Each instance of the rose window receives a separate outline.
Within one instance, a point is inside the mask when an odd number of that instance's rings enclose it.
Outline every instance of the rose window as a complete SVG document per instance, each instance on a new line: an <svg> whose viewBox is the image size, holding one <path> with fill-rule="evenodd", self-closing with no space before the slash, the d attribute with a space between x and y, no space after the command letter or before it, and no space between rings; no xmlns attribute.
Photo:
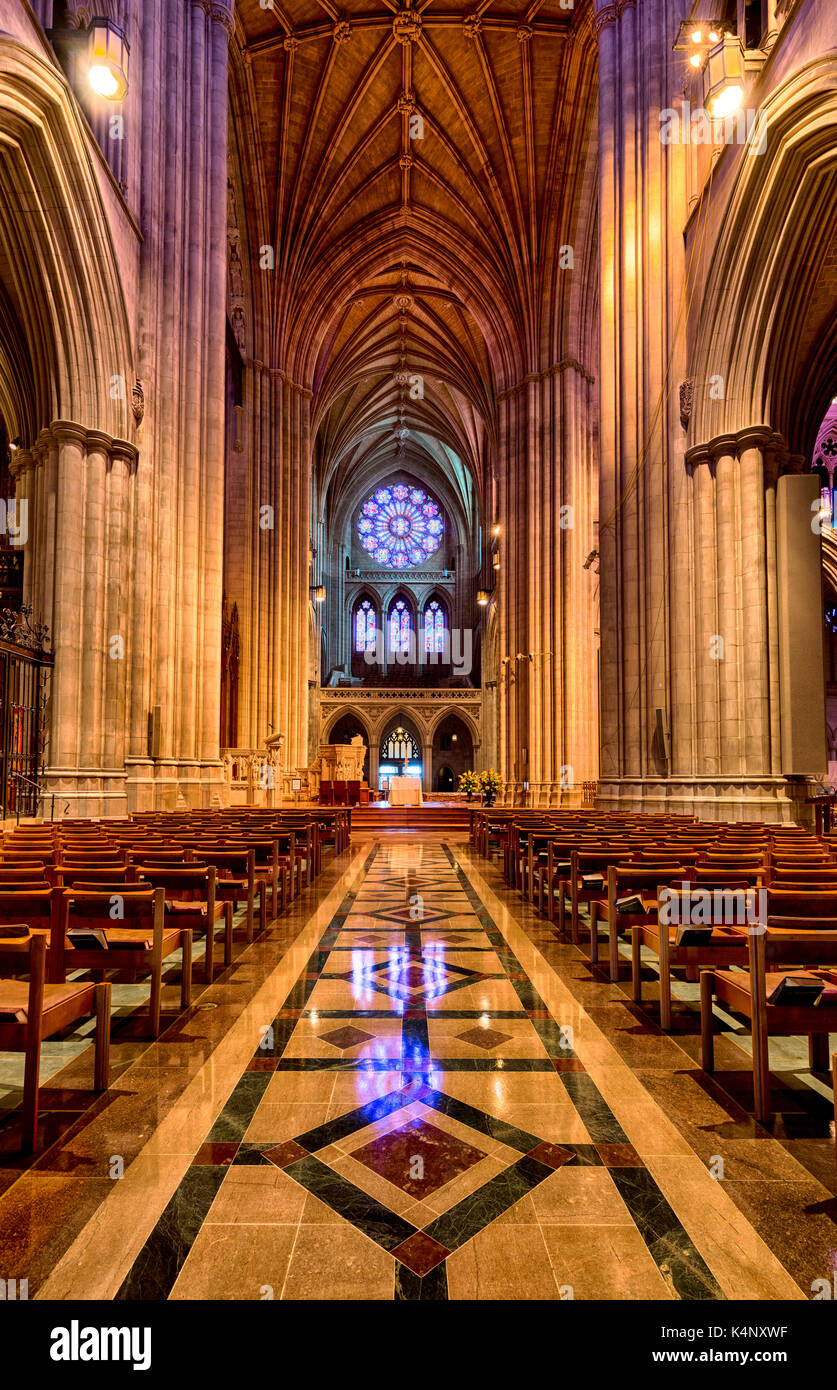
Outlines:
<svg viewBox="0 0 837 1390"><path fill-rule="evenodd" d="M379 489L363 504L357 524L361 545L376 563L389 568L402 569L424 563L440 546L443 530L443 522L438 505L420 489L401 484Z"/></svg>

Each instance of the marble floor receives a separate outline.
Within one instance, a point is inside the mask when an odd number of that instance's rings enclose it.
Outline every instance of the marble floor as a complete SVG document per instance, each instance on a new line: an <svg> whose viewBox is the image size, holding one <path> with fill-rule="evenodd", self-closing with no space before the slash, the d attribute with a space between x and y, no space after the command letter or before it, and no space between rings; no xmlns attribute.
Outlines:
<svg viewBox="0 0 837 1390"><path fill-rule="evenodd" d="M0 1277L27 1278L34 1299L211 1300L745 1300L810 1299L814 1280L832 1278L837 1261L837 1181L830 1091L806 1074L792 1043L778 1056L776 1118L770 1131L753 1122L747 1040L733 1018L721 1017L715 1077L700 1072L694 989L680 990L672 1036L660 1033L650 969L642 1008L506 888L497 869L448 836L403 834L359 840L249 948L152 1044L141 1040L129 998L114 1032L112 1088L100 1098L90 1093L91 1046L74 1045L48 1078L38 1153L29 1163L15 1155L14 1110L0 1128ZM172 975L163 1002L175 1003L179 984Z"/></svg>

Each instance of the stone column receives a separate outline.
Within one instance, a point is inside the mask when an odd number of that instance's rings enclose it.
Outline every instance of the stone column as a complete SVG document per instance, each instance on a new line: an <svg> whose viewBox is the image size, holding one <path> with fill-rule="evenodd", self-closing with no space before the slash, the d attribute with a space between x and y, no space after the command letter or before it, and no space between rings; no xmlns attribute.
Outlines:
<svg viewBox="0 0 837 1390"><path fill-rule="evenodd" d="M600 467L601 756L600 805L666 797L667 764L655 735L658 709L671 724L673 687L680 710L686 697L681 676L673 678L670 663L672 620L683 625L689 577L681 563L672 568L672 519L685 524L682 467L671 444L676 409L674 384L684 378L685 346L676 321L682 287L683 254L678 195L682 185L682 150L661 143L659 112L668 107L674 87L672 43L679 16L662 0L596 0L595 24L599 55L599 201L601 296Z"/></svg>
<svg viewBox="0 0 837 1390"><path fill-rule="evenodd" d="M422 786L425 797L431 797L433 790L433 745L432 740L424 739L422 743Z"/></svg>
<svg viewBox="0 0 837 1390"><path fill-rule="evenodd" d="M566 358L533 376L500 399L499 497L500 555L498 598L500 660L500 770L513 792L530 780L534 804L573 803L581 782L597 776L597 690L594 576L584 564L595 547L594 458L592 438L591 377L582 364Z"/></svg>
<svg viewBox="0 0 837 1390"><path fill-rule="evenodd" d="M683 755L676 768L678 792L683 805L694 805L707 818L746 816L771 820L790 818L794 811L787 784L781 776L781 716L779 678L778 612L781 596L778 592L776 562L776 477L788 461L777 438L763 425L720 437L689 450L685 460L693 491L695 561L692 576L695 638L691 650L682 654L695 691L697 730L691 762Z"/></svg>
<svg viewBox="0 0 837 1390"><path fill-rule="evenodd" d="M149 383L143 445L153 466L149 527L153 548L145 607L149 662L146 710L134 708L136 744L151 706L162 709L162 756L153 770L156 803L173 805L180 795L189 804L209 805L223 778L218 756L223 548L228 57L233 8L230 2L146 0L143 11L142 144L144 155L139 218L144 239L141 266L141 378ZM149 542L135 532L137 545Z"/></svg>

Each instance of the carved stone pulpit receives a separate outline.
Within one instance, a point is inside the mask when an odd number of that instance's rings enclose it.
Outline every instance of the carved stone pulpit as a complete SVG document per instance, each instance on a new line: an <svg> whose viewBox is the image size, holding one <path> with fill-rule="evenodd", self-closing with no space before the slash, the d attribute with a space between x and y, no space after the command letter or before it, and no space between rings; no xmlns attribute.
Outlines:
<svg viewBox="0 0 837 1390"><path fill-rule="evenodd" d="M361 736L357 735L347 744L319 744L319 755L309 770L309 794L312 800L318 800L320 782L349 781L361 782L363 778L363 768L367 750Z"/></svg>

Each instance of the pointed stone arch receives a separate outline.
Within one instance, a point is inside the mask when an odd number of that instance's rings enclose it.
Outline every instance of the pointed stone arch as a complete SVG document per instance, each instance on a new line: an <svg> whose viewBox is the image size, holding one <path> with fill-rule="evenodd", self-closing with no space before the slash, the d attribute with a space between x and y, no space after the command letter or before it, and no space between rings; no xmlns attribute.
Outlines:
<svg viewBox="0 0 837 1390"><path fill-rule="evenodd" d="M9 347L0 341L0 405L12 430L31 448L40 432L59 420L72 421L117 440L132 440L133 353L114 244L93 167L90 142L64 78L57 68L6 34L0 36L0 123L4 132L0 150L0 275L5 291L0 320L11 331L12 347L19 354L17 367L9 362Z"/></svg>

